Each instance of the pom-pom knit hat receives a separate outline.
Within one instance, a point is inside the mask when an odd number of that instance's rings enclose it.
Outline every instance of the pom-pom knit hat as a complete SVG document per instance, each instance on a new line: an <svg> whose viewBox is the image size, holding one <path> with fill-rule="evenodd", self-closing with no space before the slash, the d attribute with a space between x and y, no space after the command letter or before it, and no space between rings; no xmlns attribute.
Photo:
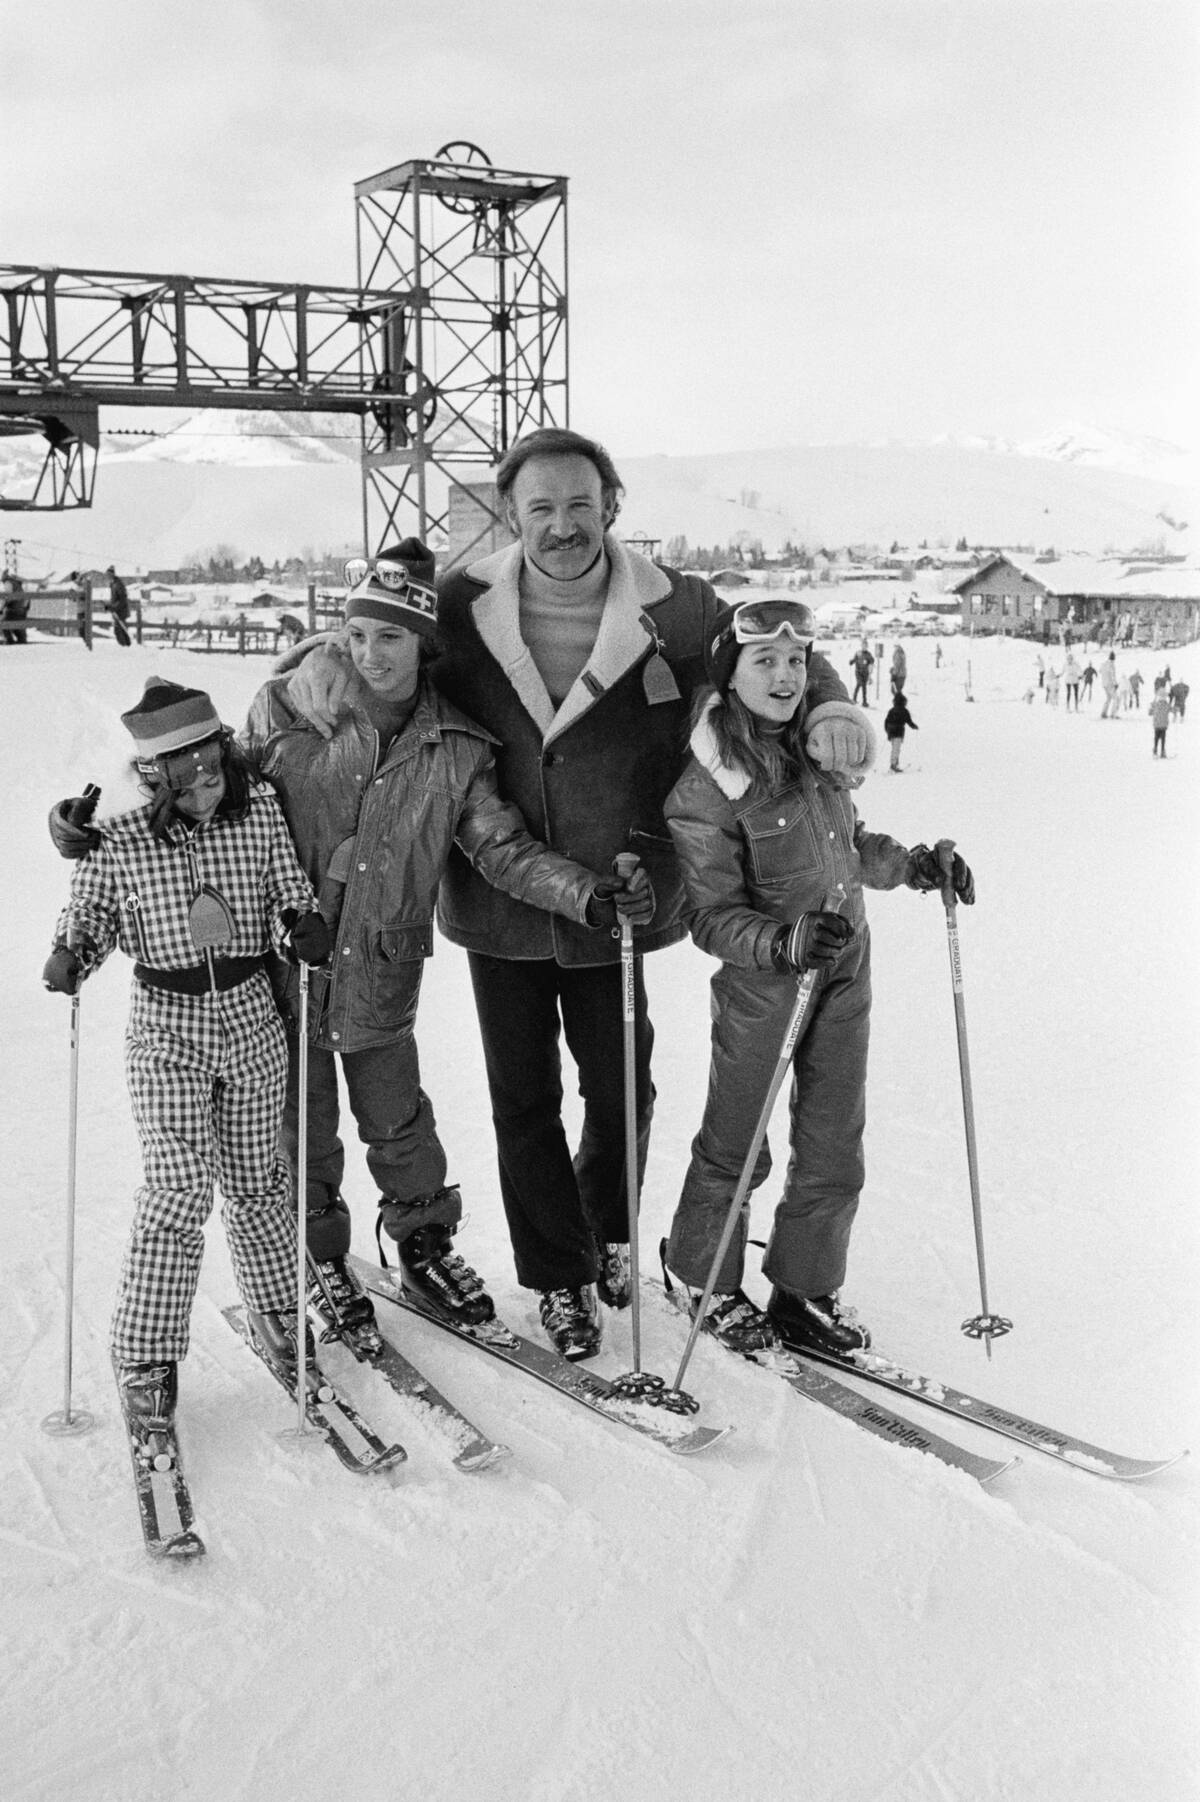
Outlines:
<svg viewBox="0 0 1200 1802"><path fill-rule="evenodd" d="M210 697L202 691L185 687L156 676L147 678L142 699L136 707L120 716L134 739L139 762L152 762L155 758L191 745L220 733L222 725Z"/></svg>

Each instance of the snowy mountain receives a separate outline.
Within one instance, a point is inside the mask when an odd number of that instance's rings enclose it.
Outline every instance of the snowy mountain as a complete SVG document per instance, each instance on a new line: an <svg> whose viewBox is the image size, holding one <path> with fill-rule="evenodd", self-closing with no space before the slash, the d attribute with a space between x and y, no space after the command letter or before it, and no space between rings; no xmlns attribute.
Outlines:
<svg viewBox="0 0 1200 1802"><path fill-rule="evenodd" d="M812 545L920 543L1023 545L1089 552L1160 544L1176 552L1193 548L1200 505L1184 453L1147 441L1079 429L1018 445L996 440L814 445L691 456L625 457L613 446L627 490L620 528L628 535L709 545L743 537L776 551L788 541ZM116 562L129 570L171 567L217 543L266 559L361 542L362 503L357 421L345 416L204 411L181 418L121 408L106 415L93 507L87 511L30 515L19 522L30 572L68 562ZM26 494L41 460L37 440L0 440L0 493Z"/></svg>
<svg viewBox="0 0 1200 1802"><path fill-rule="evenodd" d="M207 464L244 468L286 468L308 464L357 464L359 449L358 419L345 415L212 409L202 409L169 426L162 434L123 449L122 440L108 439L106 446L107 457L124 464L145 463Z"/></svg>

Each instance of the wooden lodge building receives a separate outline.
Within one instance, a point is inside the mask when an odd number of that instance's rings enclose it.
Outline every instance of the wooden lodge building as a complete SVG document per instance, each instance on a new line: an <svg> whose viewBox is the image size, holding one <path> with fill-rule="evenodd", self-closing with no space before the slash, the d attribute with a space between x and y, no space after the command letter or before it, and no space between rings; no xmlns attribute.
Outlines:
<svg viewBox="0 0 1200 1802"><path fill-rule="evenodd" d="M949 592L961 598L963 631L1001 632L1058 640L1067 626L1075 637L1159 647L1188 642L1200 635L1200 566L1156 563L1147 560L1070 557L1044 560L1017 552L999 552L950 585Z"/></svg>

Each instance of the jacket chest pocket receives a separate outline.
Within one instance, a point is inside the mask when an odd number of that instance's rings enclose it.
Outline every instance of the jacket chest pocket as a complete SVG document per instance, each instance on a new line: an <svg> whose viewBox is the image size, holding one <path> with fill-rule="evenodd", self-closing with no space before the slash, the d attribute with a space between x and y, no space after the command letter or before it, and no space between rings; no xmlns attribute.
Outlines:
<svg viewBox="0 0 1200 1802"><path fill-rule="evenodd" d="M810 807L799 794L784 794L758 804L742 816L741 823L748 847L752 871L757 882L770 885L783 882L797 875L816 873L822 866L822 851L818 827Z"/></svg>

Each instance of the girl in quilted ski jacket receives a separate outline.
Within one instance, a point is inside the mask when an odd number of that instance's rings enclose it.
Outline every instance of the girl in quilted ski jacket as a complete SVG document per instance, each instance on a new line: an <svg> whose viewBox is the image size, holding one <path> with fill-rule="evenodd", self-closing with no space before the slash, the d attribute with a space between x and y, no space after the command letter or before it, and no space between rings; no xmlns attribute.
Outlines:
<svg viewBox="0 0 1200 1802"><path fill-rule="evenodd" d="M145 804L84 829L96 798L84 800L75 822L85 839L43 978L46 988L71 995L117 945L135 960L124 1065L144 1165L111 1328L110 1346L124 1407L145 1425L174 1418L178 1363L188 1349L190 1313L203 1254L203 1230L218 1182L234 1272L252 1332L271 1361L294 1372L296 1361L296 1240L288 1174L276 1151L286 1072L285 1039L264 966L269 949L316 964L328 955L329 936L307 877L298 865L279 805L269 790L253 781L206 693L151 676L139 704L121 717L134 740Z"/></svg>
<svg viewBox="0 0 1200 1802"><path fill-rule="evenodd" d="M613 926L617 895L638 924L653 915L654 893L644 869L623 885L553 852L529 834L520 812L497 793L492 737L440 694L427 673L438 644L434 557L418 539L408 538L376 557L350 560L343 629L356 679L334 724L323 732L296 709L286 674L275 677L254 697L243 738L254 764L276 791L335 940L330 968L315 979L308 1065L307 1245L313 1269L312 1301L334 1331L367 1352L379 1339L373 1305L350 1262L351 1216L341 1190L345 1158L340 1132L339 1071L380 1197L377 1226L397 1244L403 1282L431 1310L486 1337L496 1308L480 1277L454 1247L463 1206L458 1186L447 1181L447 1158L420 1072L416 1024L424 961L432 953L434 912L443 871L455 845L490 884L516 899L596 929ZM281 1134L284 1155L295 1170L299 1120L296 1068L300 1056L292 977L281 998L292 1066Z"/></svg>
<svg viewBox="0 0 1200 1802"><path fill-rule="evenodd" d="M688 894L690 931L697 946L723 961L712 981L712 1050L707 1102L665 1253L665 1263L691 1292L693 1312L705 1287L795 1002L798 975L815 970L817 983L792 1060L789 1163L763 1267L774 1288L765 1313L741 1289L749 1207L744 1207L718 1276L703 1328L737 1350L753 1351L781 1341L845 1356L869 1344L869 1333L839 1301L850 1234L864 1177L862 1148L870 1003L870 941L862 888L940 889L945 879L937 853L922 844L910 850L890 837L865 830L841 781L818 771L804 755L805 686L816 623L809 607L795 600L761 600L728 607L718 615L705 652L712 688L698 699L691 741L692 758L668 799L666 813ZM971 872L956 852L951 869L956 896L965 903L975 899ZM752 1188L762 1184L771 1168L765 1139L754 1167Z"/></svg>

